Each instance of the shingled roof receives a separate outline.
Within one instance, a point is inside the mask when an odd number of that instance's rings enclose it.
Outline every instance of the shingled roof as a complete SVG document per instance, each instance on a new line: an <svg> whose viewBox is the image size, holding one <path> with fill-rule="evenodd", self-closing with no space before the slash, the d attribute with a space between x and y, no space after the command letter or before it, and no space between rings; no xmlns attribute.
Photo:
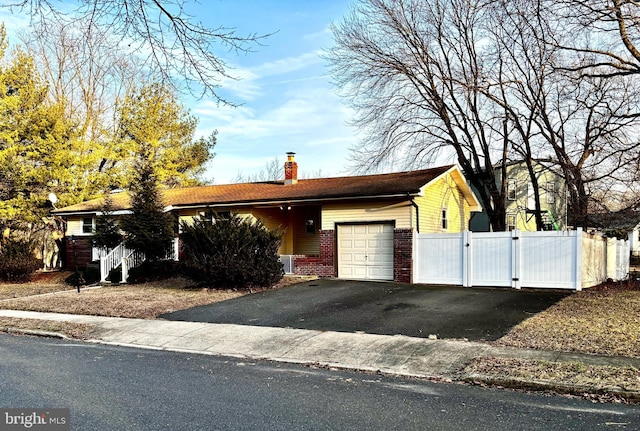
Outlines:
<svg viewBox="0 0 640 431"><path fill-rule="evenodd" d="M450 170L460 171L453 165L448 165L431 169L385 174L299 180L296 184L285 185L283 181L261 182L204 186L163 190L162 195L163 204L170 209L183 207L216 205L221 206L248 205L266 203L284 203L307 202L359 198L374 198L400 196L416 196L423 186ZM58 214L99 211L103 203L103 199L99 198L56 210ZM129 210L130 200L127 191L112 194L114 210Z"/></svg>

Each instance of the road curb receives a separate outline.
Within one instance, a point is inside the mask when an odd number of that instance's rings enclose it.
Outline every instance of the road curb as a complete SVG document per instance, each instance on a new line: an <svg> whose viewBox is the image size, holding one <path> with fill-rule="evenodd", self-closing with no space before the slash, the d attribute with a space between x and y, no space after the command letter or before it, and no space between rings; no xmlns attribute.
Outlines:
<svg viewBox="0 0 640 431"><path fill-rule="evenodd" d="M3 332L11 334L25 335L40 336L40 337L53 338L68 340L72 339L71 338L61 333L54 332L50 331L39 330L18 328L12 327L0 327L0 332Z"/></svg>
<svg viewBox="0 0 640 431"><path fill-rule="evenodd" d="M551 391L564 394L583 396L587 394L594 395L612 395L621 397L630 402L636 403L640 402L640 391L630 391L620 387L606 387L568 384L537 380L530 380L514 378L504 378L478 373L472 373L465 375L459 376L456 380L472 384L484 384L504 387L514 389L519 389L539 391Z"/></svg>

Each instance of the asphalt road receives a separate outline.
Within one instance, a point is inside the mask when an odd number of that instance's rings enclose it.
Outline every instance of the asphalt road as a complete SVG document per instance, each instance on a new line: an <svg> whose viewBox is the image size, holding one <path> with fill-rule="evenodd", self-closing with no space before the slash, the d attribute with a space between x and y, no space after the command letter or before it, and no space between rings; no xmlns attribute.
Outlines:
<svg viewBox="0 0 640 431"><path fill-rule="evenodd" d="M0 334L0 407L25 408L70 408L72 430L81 430L396 430L591 430L640 429L640 410L635 406L592 403L581 399L530 394L470 386L401 379L264 362L249 362L237 359L97 345Z"/></svg>
<svg viewBox="0 0 640 431"><path fill-rule="evenodd" d="M361 331L374 334L391 335L399 334L415 337L428 337L431 333L441 338L465 339L476 341L498 339L523 320L547 308L569 294L563 291L464 288L458 287L441 287L375 282L362 282L321 279L272 291L266 291L218 303L161 315L164 319L205 322L350 332Z"/></svg>

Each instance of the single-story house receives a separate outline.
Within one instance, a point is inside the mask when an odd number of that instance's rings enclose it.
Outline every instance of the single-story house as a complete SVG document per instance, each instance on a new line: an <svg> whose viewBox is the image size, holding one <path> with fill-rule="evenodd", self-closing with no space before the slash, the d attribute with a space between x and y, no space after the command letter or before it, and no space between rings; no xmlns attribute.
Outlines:
<svg viewBox="0 0 640 431"><path fill-rule="evenodd" d="M399 173L298 180L294 153L288 153L284 180L277 181L205 186L164 190L161 195L166 210L175 215L176 224L210 213L231 213L260 220L269 228L280 228L284 233L280 252L289 272L302 275L314 275L352 279L394 280L400 282L412 282L413 244L414 233L457 232L467 230L471 213L482 209L458 166L452 165ZM73 245L67 246L67 265L72 267L74 256L81 268L93 258L90 239L104 199L99 198L53 211L66 220L66 240L73 238ZM129 212L129 196L126 191L112 194L115 215Z"/></svg>
<svg viewBox="0 0 640 431"><path fill-rule="evenodd" d="M640 256L640 211L636 207L632 207L613 212L606 212L594 213L589 215L590 225L597 230L605 233L605 235L628 239L630 246L630 252L632 256L636 257Z"/></svg>

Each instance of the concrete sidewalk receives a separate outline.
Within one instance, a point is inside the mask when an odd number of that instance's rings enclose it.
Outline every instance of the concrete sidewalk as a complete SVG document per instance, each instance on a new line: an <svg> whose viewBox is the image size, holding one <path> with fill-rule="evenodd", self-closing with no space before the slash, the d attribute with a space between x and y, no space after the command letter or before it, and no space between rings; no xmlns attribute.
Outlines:
<svg viewBox="0 0 640 431"><path fill-rule="evenodd" d="M404 376L450 379L465 378L458 373L471 359L481 357L498 357L543 360L554 362L580 362L591 365L626 366L640 367L640 359L577 354L512 348L496 347L484 343L452 340L433 340L399 335L395 336L238 325L175 321L118 318L7 310L0 310L0 316L70 322L95 325L89 341L123 346L234 357L250 359L325 366L345 369L378 372Z"/></svg>

